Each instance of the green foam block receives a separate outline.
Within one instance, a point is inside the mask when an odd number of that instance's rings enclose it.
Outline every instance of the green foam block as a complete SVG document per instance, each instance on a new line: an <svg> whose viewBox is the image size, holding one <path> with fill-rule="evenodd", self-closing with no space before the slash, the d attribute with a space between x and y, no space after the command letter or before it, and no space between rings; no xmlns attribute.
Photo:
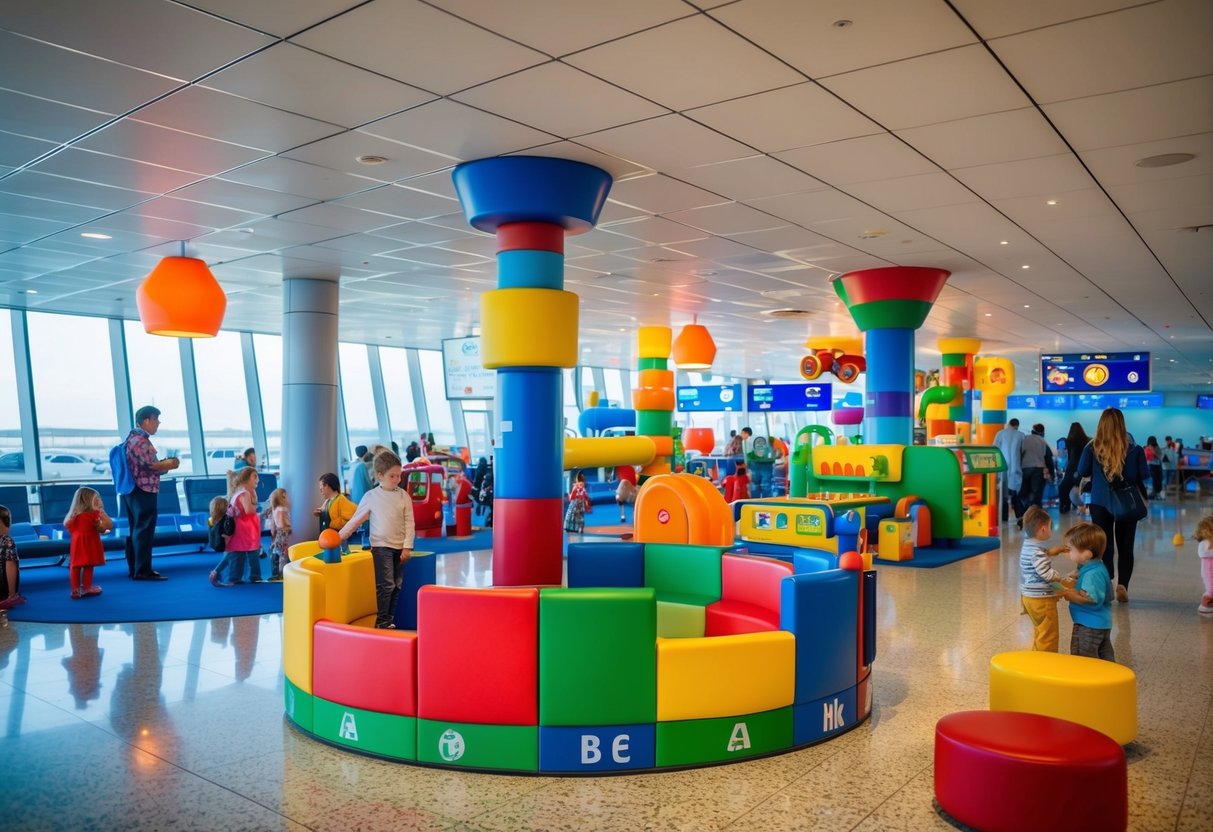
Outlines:
<svg viewBox="0 0 1213 832"><path fill-rule="evenodd" d="M417 748L419 761L450 766L465 766L471 768L500 769L523 771L538 771L538 726L492 725L435 721L417 719Z"/></svg>
<svg viewBox="0 0 1213 832"><path fill-rule="evenodd" d="M411 760L416 759L417 718L364 710L336 703L314 696L313 734L326 740L367 752L400 759Z"/></svg>
<svg viewBox="0 0 1213 832"><path fill-rule="evenodd" d="M294 722L305 731L312 732L313 720L313 696L303 691L288 678L284 678L284 705L286 716Z"/></svg>
<svg viewBox="0 0 1213 832"><path fill-rule="evenodd" d="M657 635L664 638L704 638L706 613L704 606L694 605L663 601L658 601L656 605L657 609Z"/></svg>
<svg viewBox="0 0 1213 832"><path fill-rule="evenodd" d="M656 763L658 767L690 765L726 761L769 753L791 747L793 740L793 711L790 706L769 711L731 717L656 723Z"/></svg>

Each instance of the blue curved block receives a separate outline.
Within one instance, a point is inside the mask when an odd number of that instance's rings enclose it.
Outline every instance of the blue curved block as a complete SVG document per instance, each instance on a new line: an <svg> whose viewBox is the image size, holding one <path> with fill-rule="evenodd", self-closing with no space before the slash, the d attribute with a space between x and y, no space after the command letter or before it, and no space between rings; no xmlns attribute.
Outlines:
<svg viewBox="0 0 1213 832"><path fill-rule="evenodd" d="M480 230L494 234L499 225L512 222L544 222L559 225L574 235L592 230L612 185L612 177L605 171L589 164L564 159L524 156L508 156L478 160L462 164L453 169L452 178L469 223Z"/></svg>
<svg viewBox="0 0 1213 832"><path fill-rule="evenodd" d="M562 405L563 379L559 368L502 368L497 371L498 399L501 411L501 433L497 443L495 465L497 472L495 497L508 499L557 498L564 496L563 463L563 416Z"/></svg>
<svg viewBox="0 0 1213 832"><path fill-rule="evenodd" d="M502 251L497 254L498 282L498 289L525 288L539 288L561 290L564 285L564 255L554 252L522 249Z"/></svg>
<svg viewBox="0 0 1213 832"><path fill-rule="evenodd" d="M794 705L794 745L799 746L817 742L852 727L863 715L859 712L855 686L811 702Z"/></svg>
<svg viewBox="0 0 1213 832"><path fill-rule="evenodd" d="M583 587L644 587L644 545L639 543L570 543L567 547L568 588Z"/></svg>
<svg viewBox="0 0 1213 832"><path fill-rule="evenodd" d="M838 569L824 572L792 575L781 580L780 628L795 634L795 704L807 703L856 685L858 678L858 630L859 572Z"/></svg>
<svg viewBox="0 0 1213 832"><path fill-rule="evenodd" d="M561 727L539 726L539 771L580 772L614 771L636 769L641 770L655 768L655 724L648 724L587 727Z"/></svg>

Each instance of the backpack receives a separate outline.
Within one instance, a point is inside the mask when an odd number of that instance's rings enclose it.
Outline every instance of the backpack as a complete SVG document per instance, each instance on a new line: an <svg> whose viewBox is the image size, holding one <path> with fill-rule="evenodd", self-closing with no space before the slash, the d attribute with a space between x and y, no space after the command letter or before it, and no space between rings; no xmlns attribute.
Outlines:
<svg viewBox="0 0 1213 832"><path fill-rule="evenodd" d="M112 447L109 452L109 462L116 493L123 496L131 494L136 489L136 482L129 466L126 450L126 440Z"/></svg>
<svg viewBox="0 0 1213 832"><path fill-rule="evenodd" d="M212 549L217 552L221 552L225 551L226 545L226 541L223 530L225 525L226 515L214 523L208 531L208 541Z"/></svg>
<svg viewBox="0 0 1213 832"><path fill-rule="evenodd" d="M236 530L236 508L234 500L220 521L220 534L225 538L229 538L235 534Z"/></svg>

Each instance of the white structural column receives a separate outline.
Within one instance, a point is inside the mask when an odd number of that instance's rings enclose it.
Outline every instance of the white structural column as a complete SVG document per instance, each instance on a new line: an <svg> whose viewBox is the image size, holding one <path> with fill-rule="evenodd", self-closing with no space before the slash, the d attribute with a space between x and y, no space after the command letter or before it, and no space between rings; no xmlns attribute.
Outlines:
<svg viewBox="0 0 1213 832"><path fill-rule="evenodd" d="M325 472L339 473L337 444L338 370L338 276L328 277L284 278L282 436L280 484L286 489L292 504L292 522L296 542L314 537L318 528L311 511L318 501L318 479Z"/></svg>

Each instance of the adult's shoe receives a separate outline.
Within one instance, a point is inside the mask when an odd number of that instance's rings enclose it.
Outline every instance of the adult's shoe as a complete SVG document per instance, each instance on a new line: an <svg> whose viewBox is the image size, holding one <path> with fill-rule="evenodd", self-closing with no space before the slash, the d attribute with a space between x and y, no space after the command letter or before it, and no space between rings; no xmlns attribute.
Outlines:
<svg viewBox="0 0 1213 832"><path fill-rule="evenodd" d="M157 572L153 571L145 574L137 574L134 580L155 581L163 581L168 579L166 577Z"/></svg>

